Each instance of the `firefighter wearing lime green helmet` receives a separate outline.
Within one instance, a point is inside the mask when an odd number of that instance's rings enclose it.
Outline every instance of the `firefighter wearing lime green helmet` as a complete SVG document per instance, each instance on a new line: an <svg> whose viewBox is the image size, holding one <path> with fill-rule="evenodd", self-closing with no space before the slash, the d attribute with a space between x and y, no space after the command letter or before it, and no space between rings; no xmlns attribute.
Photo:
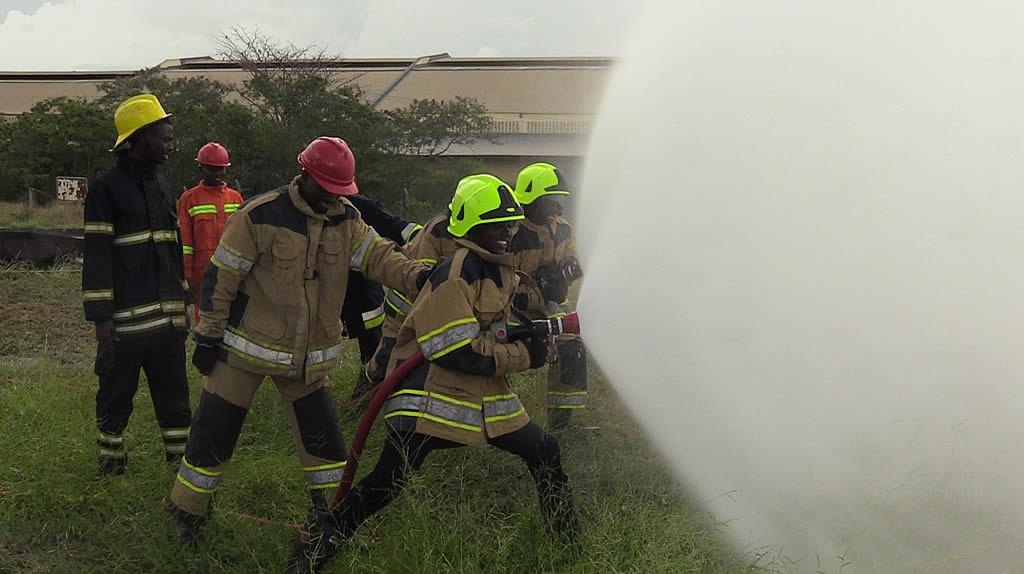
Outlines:
<svg viewBox="0 0 1024 574"><path fill-rule="evenodd" d="M524 168L518 175L515 190L516 198L523 207L526 217L512 241L510 249L516 256L519 270L532 276L540 287L544 302L543 317L550 318L564 315L569 311L568 290L570 283L582 276L575 252L574 236L572 226L560 216L561 208L558 199L571 193L564 177L556 167L547 163L534 163ZM586 350L577 335L564 335L559 338L557 347L558 355L557 360L548 371L547 403L549 428L559 429L579 420L586 405L587 389ZM542 318L533 313L531 318Z"/></svg>
<svg viewBox="0 0 1024 574"><path fill-rule="evenodd" d="M393 372L397 365L421 351L426 360L403 380L382 407L388 433L383 452L374 469L358 483L333 511L330 519L313 528L307 541L297 544L287 573L316 572L368 517L385 507L402 491L410 473L420 467L429 453L442 448L491 445L524 459L537 486L542 513L556 532L572 538L578 529L568 478L562 468L558 440L530 420L518 397L509 387L506 374L543 366L549 357L547 340L538 336L524 341L504 342L491 330L511 318L512 306L519 282L513 255L506 252L517 224L524 216L509 187L491 175L474 175L461 180L452 202L448 228L458 246L452 256L435 267L400 329L388 371Z"/></svg>

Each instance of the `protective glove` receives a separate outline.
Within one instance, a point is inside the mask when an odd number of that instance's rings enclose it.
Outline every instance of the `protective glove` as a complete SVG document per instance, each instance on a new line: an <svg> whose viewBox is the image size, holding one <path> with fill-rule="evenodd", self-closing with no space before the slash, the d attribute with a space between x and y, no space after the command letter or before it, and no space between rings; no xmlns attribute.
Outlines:
<svg viewBox="0 0 1024 574"><path fill-rule="evenodd" d="M568 255L563 261L562 268L563 276L570 282L582 278L583 274L581 266L578 258L572 255Z"/></svg>
<svg viewBox="0 0 1024 574"><path fill-rule="evenodd" d="M525 342L530 356L530 368L535 369L541 367L549 362L550 354L550 349L546 337L533 337Z"/></svg>
<svg viewBox="0 0 1024 574"><path fill-rule="evenodd" d="M203 375L209 375L212 371L218 359L219 351L218 346L205 344L197 344L192 357L192 363L199 372Z"/></svg>
<svg viewBox="0 0 1024 574"><path fill-rule="evenodd" d="M112 319L95 323L97 346L97 352L94 367L94 373L100 377L104 377L108 375L113 371L115 360L115 344L118 339L114 332Z"/></svg>
<svg viewBox="0 0 1024 574"><path fill-rule="evenodd" d="M538 269L535 279L539 290L546 301L563 302L568 296L568 283L563 274L561 269L554 265L550 265Z"/></svg>

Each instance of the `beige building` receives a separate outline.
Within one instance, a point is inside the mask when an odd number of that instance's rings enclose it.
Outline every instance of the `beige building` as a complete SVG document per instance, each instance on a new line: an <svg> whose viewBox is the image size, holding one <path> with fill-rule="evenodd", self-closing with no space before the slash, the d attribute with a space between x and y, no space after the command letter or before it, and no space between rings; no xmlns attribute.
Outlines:
<svg viewBox="0 0 1024 574"><path fill-rule="evenodd" d="M551 161L563 169L570 180L578 180L588 133L613 62L606 58L453 58L444 53L415 59L343 59L331 64L336 80L356 83L375 107L385 110L403 107L415 99L451 100L459 96L475 98L487 108L492 119L493 142L482 141L470 146L455 146L447 154L478 157L497 175L508 180L525 164L537 160ZM116 78L134 75L132 71L105 72L0 72L0 117L12 118L27 111L38 101L59 96L91 99L100 96L99 84ZM159 65L160 72L171 79L200 76L239 86L249 75L237 62L201 57L167 60Z"/></svg>

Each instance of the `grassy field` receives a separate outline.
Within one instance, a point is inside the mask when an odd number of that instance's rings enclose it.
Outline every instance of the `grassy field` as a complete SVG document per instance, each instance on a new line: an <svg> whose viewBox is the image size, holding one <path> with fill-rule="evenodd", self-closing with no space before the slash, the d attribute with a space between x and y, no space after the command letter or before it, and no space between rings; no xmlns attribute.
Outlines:
<svg viewBox="0 0 1024 574"><path fill-rule="evenodd" d="M55 203L45 207L37 208L31 208L25 203L12 203L0 202L0 228L81 228L84 224L83 203Z"/></svg>
<svg viewBox="0 0 1024 574"><path fill-rule="evenodd" d="M309 504L286 421L272 385L263 386L245 424L233 462L216 499L214 516L195 552L178 547L162 504L171 487L175 470L163 462L162 447L145 383L136 398L136 411L128 430L129 474L111 478L97 475L93 415L96 381L90 370L94 343L79 304L80 269L72 265L47 270L0 266L0 430L0 573L282 572L295 533L279 525L260 525L247 515L283 522L300 522ZM731 553L719 539L720 527L689 502L600 374L592 371L592 399L587 424L600 426L600 431L571 431L562 435L563 452L586 532L577 554L544 537L534 487L524 465L495 449L458 449L434 453L401 498L369 522L333 562L330 572L418 573L649 572L783 572L777 558ZM531 413L542 420L543 372L515 377L515 385ZM356 367L355 349L349 346L343 368L334 374L332 388L338 399L348 398ZM363 457L362 472L373 466L382 437L379 424ZM356 413L342 413L346 437L355 431ZM199 375L190 369L193 404L198 400Z"/></svg>

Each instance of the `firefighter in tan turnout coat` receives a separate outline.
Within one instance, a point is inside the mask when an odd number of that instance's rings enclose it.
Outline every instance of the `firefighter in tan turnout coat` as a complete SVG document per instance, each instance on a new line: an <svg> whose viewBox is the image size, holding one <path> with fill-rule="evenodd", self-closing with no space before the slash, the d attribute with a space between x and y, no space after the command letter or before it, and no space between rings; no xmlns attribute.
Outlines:
<svg viewBox="0 0 1024 574"><path fill-rule="evenodd" d="M557 197L570 194L562 174L555 166L545 163L534 163L523 169L518 176L515 191L516 198L523 206L526 217L512 241L509 250L515 254L518 269L534 278L539 285L544 300L543 311L530 313L530 319L562 317L569 311L568 289L571 282L581 277L582 273L576 256L573 230L569 222L561 217ZM549 368L547 382L548 429L559 429L579 420L586 405L587 389L586 349L578 335L563 335L558 338L557 359Z"/></svg>
<svg viewBox="0 0 1024 574"><path fill-rule="evenodd" d="M509 343L500 341L490 329L512 318L512 304L519 282L512 254L505 252L523 213L510 188L492 175L475 175L462 179L452 201L448 231L456 238L457 249L451 257L435 267L398 334L388 372L420 350L427 360L411 372L390 396L382 411L389 430L385 447L373 471L358 483L334 510L330 519L314 528L307 543L298 544L287 572L315 572L364 521L395 498L404 486L409 472L418 469L432 450L469 445L491 445L524 459L536 483L543 513L555 531L573 537L578 528L567 476L562 468L558 441L532 422L506 379L506 374L543 366L549 357L549 340L539 337Z"/></svg>
<svg viewBox="0 0 1024 574"><path fill-rule="evenodd" d="M181 541L191 542L208 515L209 501L221 482L255 392L266 376L271 377L283 398L312 500L311 523L323 514L340 481L347 453L328 386L328 373L338 364L342 326L339 318L350 268L362 272L372 280L415 294L428 273L425 266L407 257L363 222L355 208L340 195L354 183L355 162L346 143L338 138L321 137L309 144L297 158L304 171L287 186L249 200L230 219L203 278L200 302L201 318L195 334L197 346L192 362L204 376L201 398L170 500Z"/></svg>

